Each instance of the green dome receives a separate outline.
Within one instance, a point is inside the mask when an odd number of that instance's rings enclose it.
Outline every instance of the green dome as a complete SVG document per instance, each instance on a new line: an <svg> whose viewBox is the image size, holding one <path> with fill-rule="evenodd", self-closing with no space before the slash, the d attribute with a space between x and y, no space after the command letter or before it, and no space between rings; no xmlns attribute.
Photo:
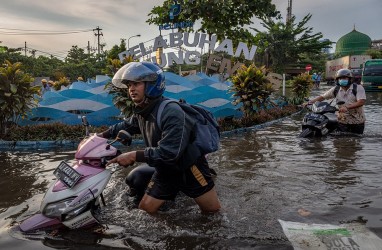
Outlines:
<svg viewBox="0 0 382 250"><path fill-rule="evenodd" d="M361 55L365 54L366 51L371 48L371 42L372 42L371 38L367 35L357 31L356 32L355 28L351 32L343 36L338 40L336 44L336 48L335 52L341 56L354 55Z"/></svg>

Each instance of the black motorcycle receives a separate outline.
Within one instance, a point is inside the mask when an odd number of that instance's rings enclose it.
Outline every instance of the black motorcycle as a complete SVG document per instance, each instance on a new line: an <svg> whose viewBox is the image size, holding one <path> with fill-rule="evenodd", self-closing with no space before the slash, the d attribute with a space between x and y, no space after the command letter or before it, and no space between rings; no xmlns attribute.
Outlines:
<svg viewBox="0 0 382 250"><path fill-rule="evenodd" d="M303 138L312 137L321 137L326 135L334 131L338 127L338 123L337 116L335 113L339 109L336 107L331 105L332 101L329 103L324 101L322 102L316 102L312 105L309 105L306 107L312 111L308 113L304 116L302 123L302 131L299 136ZM336 104L338 105L342 105L345 103L341 101Z"/></svg>

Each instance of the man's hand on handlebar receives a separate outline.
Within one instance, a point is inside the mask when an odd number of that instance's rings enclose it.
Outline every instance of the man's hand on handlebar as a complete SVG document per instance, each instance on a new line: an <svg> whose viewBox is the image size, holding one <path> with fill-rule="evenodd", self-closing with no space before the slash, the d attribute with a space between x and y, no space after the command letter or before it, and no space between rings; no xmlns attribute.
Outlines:
<svg viewBox="0 0 382 250"><path fill-rule="evenodd" d="M113 163L116 163L122 166L127 167L134 164L136 160L136 151L129 151L131 152L124 153L112 159L108 162L106 166L108 166Z"/></svg>
<svg viewBox="0 0 382 250"><path fill-rule="evenodd" d="M348 108L344 105L342 105L338 110L339 112L344 113L348 111Z"/></svg>
<svg viewBox="0 0 382 250"><path fill-rule="evenodd" d="M309 105L312 105L312 102L310 101L303 103L302 106L304 108Z"/></svg>

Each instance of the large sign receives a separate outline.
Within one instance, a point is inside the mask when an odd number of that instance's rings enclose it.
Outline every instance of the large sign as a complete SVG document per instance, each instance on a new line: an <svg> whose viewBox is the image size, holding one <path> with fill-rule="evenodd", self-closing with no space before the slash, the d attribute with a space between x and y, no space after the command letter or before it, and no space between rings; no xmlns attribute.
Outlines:
<svg viewBox="0 0 382 250"><path fill-rule="evenodd" d="M167 65L171 66L174 62L179 65L185 64L194 65L200 64L202 54L197 50L178 50L178 52L172 52L165 53L163 49L174 48L180 49L179 48L184 47L193 48L201 50L206 46L208 46L211 52L224 52L231 56L236 57L242 56L247 60L253 60L256 52L257 46L253 46L249 49L246 43L240 42L236 48L233 47L233 43L231 39L225 39L219 44L217 40L217 36L213 35L209 39L207 34L203 33L184 33L177 32L169 34L169 39L165 39L161 36L156 37L153 43L153 45L146 48L143 42L130 48L129 50L119 53L120 60L123 61L125 57L130 56L136 59L143 57L148 57L153 62L159 62L160 66L163 67ZM207 67L209 69L230 75L236 71L243 63L238 62L234 65L232 65L231 60L213 54L208 58ZM152 52L162 52L152 57Z"/></svg>
<svg viewBox="0 0 382 250"><path fill-rule="evenodd" d="M181 12L181 4L178 3L178 1L174 1L174 2L175 3L170 6L169 17L171 21L171 23L167 23L160 25L159 26L159 30L167 30L180 28L184 28L193 27L193 23L194 24L192 21L176 22L174 24L174 20L175 16L178 16Z"/></svg>
<svg viewBox="0 0 382 250"><path fill-rule="evenodd" d="M209 49L210 53L206 67L211 70L231 76L243 63L237 61L233 66L231 60L220 56L211 54L213 52L224 52L229 55L235 57L240 57L242 54L246 60L253 60L257 47L253 45L250 50L245 43L240 42L236 48L233 48L233 43L231 39L225 39L219 44L215 35L209 36L203 33L183 33L177 32L169 34L169 40L165 40L161 35L155 38L153 45L145 47L143 43L130 48L130 49L119 54L119 57L122 63L125 57L130 56L135 59L143 57L149 58L153 62L157 63L162 67L167 65L171 66L174 62L178 65L186 64L193 65L197 65L201 63L202 54L197 50L191 50L184 48L198 48L202 51L206 45ZM167 30L171 29L193 27L193 21L174 22L175 17L181 13L183 1L179 0L175 0L170 7L169 14L170 22L159 25L159 30ZM165 49L176 48L178 52L173 52L164 53ZM193 3L193 0L189 0L188 3ZM151 56L154 51L156 56Z"/></svg>

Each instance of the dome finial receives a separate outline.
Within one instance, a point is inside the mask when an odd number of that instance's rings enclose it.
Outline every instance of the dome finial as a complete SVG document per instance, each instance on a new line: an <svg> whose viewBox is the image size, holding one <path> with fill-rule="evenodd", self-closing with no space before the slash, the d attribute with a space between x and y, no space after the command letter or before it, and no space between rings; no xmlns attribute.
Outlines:
<svg viewBox="0 0 382 250"><path fill-rule="evenodd" d="M355 23L353 28L354 32L356 30L355 27Z"/></svg>

